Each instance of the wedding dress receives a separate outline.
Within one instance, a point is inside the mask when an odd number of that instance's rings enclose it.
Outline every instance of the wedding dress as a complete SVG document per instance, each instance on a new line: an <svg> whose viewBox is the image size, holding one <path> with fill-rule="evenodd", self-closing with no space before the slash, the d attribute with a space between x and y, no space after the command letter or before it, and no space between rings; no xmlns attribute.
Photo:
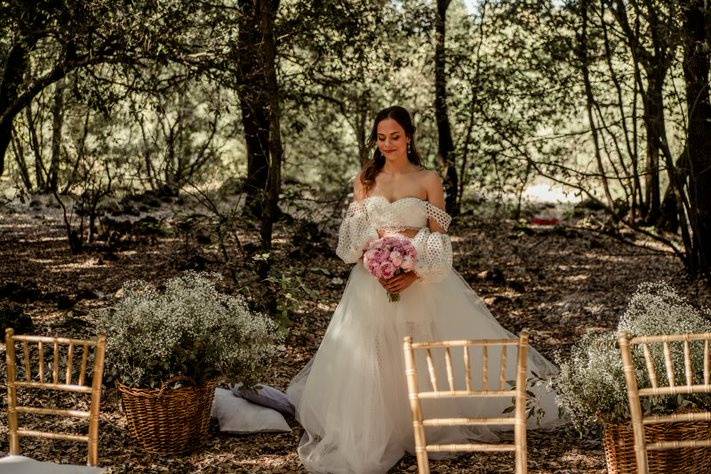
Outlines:
<svg viewBox="0 0 711 474"><path fill-rule="evenodd" d="M447 231L451 218L447 213L428 202L416 197L407 197L391 202L382 196L373 196L351 203L340 227L336 254L347 263L355 263L342 296L316 354L292 380L287 390L289 398L296 408L296 417L305 430L297 451L301 460L310 473L384 473L407 452L414 453L414 440L404 366L403 337L409 335L416 341L451 339L495 339L516 337L498 323L466 281L452 267L452 246ZM367 242L378 237L378 229L389 231L419 229L411 240L417 251L416 273L422 277L401 293L399 302L390 302L385 289L364 267L360 259ZM422 400L425 417L497 417L513 402L508 398L452 398L445 401ZM489 427L453 427L427 428L427 443L456 443L468 440L493 441L499 439ZM555 394L544 386L533 388L538 405L545 413L541 424L550 424L557 419ZM533 349L529 349L529 369L542 377L554 374L557 369ZM475 388L481 386L481 353L473 349L470 355ZM489 352L489 372L498 384L499 355L493 347ZM447 380L442 356L435 367L440 380ZM444 229L444 233L430 231L428 219L436 221ZM515 380L515 363L510 363L506 380ZM422 390L431 390L428 380L420 380ZM455 372L463 374L463 364L455 361ZM418 367L426 367L423 360L418 360ZM507 355L515 362L515 352ZM529 420L529 426L535 426L535 421Z"/></svg>

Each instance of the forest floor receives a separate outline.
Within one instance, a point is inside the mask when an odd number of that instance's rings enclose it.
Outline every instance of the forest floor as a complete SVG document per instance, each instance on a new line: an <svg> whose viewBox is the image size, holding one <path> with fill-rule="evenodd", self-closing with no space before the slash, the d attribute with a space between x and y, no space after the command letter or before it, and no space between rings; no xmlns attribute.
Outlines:
<svg viewBox="0 0 711 474"><path fill-rule="evenodd" d="M626 234L627 243L594 230L585 216L558 227L531 227L480 210L464 215L452 229L456 268L483 299L502 325L514 333L528 327L533 346L549 358L568 349L584 332L612 329L639 282L668 280L696 304L708 304L710 297L703 285L686 282L680 262L647 239ZM123 282L137 277L158 283L190 267L221 271L225 264L209 261L218 253L210 243L199 249L178 235L128 241L111 253L96 247L75 255L69 252L60 212L44 209L16 210L0 207L0 304L17 304L35 321L34 333L83 337L93 333L92 310L110 305ZM291 322L286 348L264 382L284 391L290 379L314 354L343 290L349 270L329 249L335 247L334 222L318 227L302 220L282 220L275 228L275 261L283 291L278 308L286 310ZM114 472L239 472L272 473L303 472L295 449L303 431L295 420L288 420L293 432L284 434L231 435L220 433L213 421L210 437L202 448L190 455L167 458L145 454L129 439L116 388L108 387L103 398L100 434L100 464ZM605 472L605 461L599 435L582 438L567 425L552 431L529 431L529 472ZM452 460L431 462L433 472L465 472L480 473L513 472L512 455L467 454ZM36 459L83 464L85 450L78 444L28 439L22 441L23 453ZM240 292L257 302L263 285L249 273L249 262L234 261ZM3 353L0 437L0 453L8 450L5 416L5 358ZM240 242L245 249L257 241L255 226L246 224L240 228ZM415 472L415 458L407 454L390 472Z"/></svg>

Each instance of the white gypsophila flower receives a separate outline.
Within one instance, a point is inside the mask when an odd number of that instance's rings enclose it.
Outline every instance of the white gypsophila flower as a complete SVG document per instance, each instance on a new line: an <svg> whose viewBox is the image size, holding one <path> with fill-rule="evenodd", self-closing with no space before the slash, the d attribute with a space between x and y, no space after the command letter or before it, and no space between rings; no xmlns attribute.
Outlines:
<svg viewBox="0 0 711 474"><path fill-rule="evenodd" d="M627 399L620 357L615 345L617 339L610 332L599 334L589 334L582 337L580 341L571 348L570 356L564 358L558 357L560 372L555 381L560 406L570 417L577 430L583 431L602 419L611 419L624 412Z"/></svg>
<svg viewBox="0 0 711 474"><path fill-rule="evenodd" d="M141 280L127 282L123 287L123 297L113 307L99 312L99 326L107 335L107 367L109 375L130 386L158 387L162 382L175 375L188 375L199 383L220 376L249 385L264 371L282 338L275 323L264 315L251 312L242 297L224 294L217 291L214 281L219 275L205 273L187 272L168 281L163 292Z"/></svg>

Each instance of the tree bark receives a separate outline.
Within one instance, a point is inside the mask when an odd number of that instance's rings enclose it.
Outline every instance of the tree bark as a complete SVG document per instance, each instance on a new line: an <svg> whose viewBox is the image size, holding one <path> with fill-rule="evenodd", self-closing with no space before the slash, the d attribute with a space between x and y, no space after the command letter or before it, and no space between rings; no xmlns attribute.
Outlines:
<svg viewBox="0 0 711 474"><path fill-rule="evenodd" d="M266 91L267 81L264 70L262 44L263 38L261 13L261 5L263 1L239 0L239 6L241 13L238 38L238 51L237 58L239 73L239 97L247 156L247 173L244 190L247 195L247 203L250 210L256 215L261 215L266 194L269 176L269 156L270 152L269 141L270 128L269 119L269 97Z"/></svg>
<svg viewBox="0 0 711 474"><path fill-rule="evenodd" d="M17 137L16 133L13 128L11 140L11 143L15 159L22 181L27 193L32 193L33 187L28 167L24 155L24 149L20 141Z"/></svg>
<svg viewBox="0 0 711 474"><path fill-rule="evenodd" d="M272 241L273 224L278 216L279 195L281 190L281 169L283 158L283 149L280 130L280 110L279 91L276 64L276 44L274 34L274 24L279 5L279 0L260 0L259 5L260 28L262 35L262 53L266 90L268 94L268 109L267 107L269 152L270 158L264 208L262 215L260 234L263 248L267 251L271 249Z"/></svg>
<svg viewBox="0 0 711 474"><path fill-rule="evenodd" d="M64 80L59 80L55 85L55 91L52 112L53 118L51 158L49 170L47 178L47 186L48 190L53 192L58 190L58 177L61 154L62 133L63 123L64 95Z"/></svg>
<svg viewBox="0 0 711 474"><path fill-rule="evenodd" d="M368 133L369 98L367 91L365 94L360 97L359 104L359 108L357 112L356 135L358 146L359 163L362 168L370 157L370 150L367 145Z"/></svg>
<svg viewBox="0 0 711 474"><path fill-rule="evenodd" d="M0 82L0 116L4 116L4 113L18 97L19 89L28 66L28 50L24 42L20 40L13 44L10 49L3 67L3 73ZM13 114L0 121L0 176L2 176L4 169L6 152L11 140L12 132L12 123L16 114Z"/></svg>
<svg viewBox="0 0 711 474"><path fill-rule="evenodd" d="M42 192L46 191L46 174L42 153L42 143L40 143L35 125L35 121L32 110L32 106L28 105L25 109L25 115L29 138L29 144L34 156L36 188Z"/></svg>
<svg viewBox="0 0 711 474"><path fill-rule="evenodd" d="M446 15L450 0L437 0L436 16L435 49L435 113L438 132L438 157L444 169L444 184L446 195L446 211L453 216L457 216L460 210L458 198L458 176L451 127L448 115L447 98L447 87L445 71L446 59L445 41L446 37Z"/></svg>
<svg viewBox="0 0 711 474"><path fill-rule="evenodd" d="M711 13L704 0L687 0L684 5L684 29L685 33L684 44L683 67L686 89L686 98L688 113L688 126L687 137L689 173L689 195L691 206L690 220L693 233L693 245L688 264L691 273L709 275L711 271L711 104L709 100L709 69L711 58L709 50L710 31L711 23L708 18Z"/></svg>
<svg viewBox="0 0 711 474"><path fill-rule="evenodd" d="M647 222L652 223L659 221L661 213L661 199L659 166L660 154L660 140L665 139L664 120L663 84L666 71L653 67L648 69L648 85L647 90L643 97L643 120L646 131L646 158L644 174L645 184L645 207L646 213L644 217Z"/></svg>
<svg viewBox="0 0 711 474"><path fill-rule="evenodd" d="M673 177L675 170L676 178L682 186L688 178L688 154L686 145L674 164L674 170L668 170L669 177L670 181L666 189L662 200L660 217L656 225L657 228L672 233L677 233L682 220L680 220L680 213L684 211L679 207L679 203L677 197L677 192L682 190L676 189Z"/></svg>

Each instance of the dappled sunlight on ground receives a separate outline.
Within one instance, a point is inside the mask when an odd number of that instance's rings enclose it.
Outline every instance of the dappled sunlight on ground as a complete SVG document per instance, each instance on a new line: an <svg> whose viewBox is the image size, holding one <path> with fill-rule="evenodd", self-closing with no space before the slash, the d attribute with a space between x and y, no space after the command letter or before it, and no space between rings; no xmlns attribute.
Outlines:
<svg viewBox="0 0 711 474"><path fill-rule="evenodd" d="M613 329L637 283L647 280L683 281L682 265L672 255L654 250L654 244L640 238L637 242L649 248L636 247L598 233L547 226L527 227L499 216L481 217L476 213L463 216L450 228L455 254L454 267L470 284L505 328L514 332L529 328L533 346L550 359L558 351L565 351L584 332ZM178 273L186 255L179 252L183 241L176 237L126 242L111 252L98 246L76 255L70 254L59 215L7 214L0 212L0 286L14 284L30 289L35 296L19 303L35 321L37 333L85 336L94 333L91 309L109 306L125 280L137 278L160 283ZM296 450L302 430L296 421L289 420L292 433L237 435L220 434L214 425L204 447L190 455L162 458L140 452L128 437L115 388L105 391L101 425L101 464L121 473L146 472L302 472ZM293 296L286 303L291 324L285 351L271 369L267 383L282 390L316 351L346 283L350 269L332 254L316 249L294 257L292 251L304 241L294 228L278 223L274 243L275 266L291 278L287 291ZM529 432L530 472L605 472L604 458L598 437L582 438L566 427L549 432ZM452 460L432 462L433 472L513 472L512 456L467 454ZM28 441L24 452L39 459L83 463L82 450L41 442ZM261 282L254 279L254 262L239 262L238 287L258 302ZM407 455L390 471L395 473L414 472L415 458ZM207 270L224 271L214 253L207 252ZM242 244L258 240L253 226L239 235ZM317 249L335 248L335 234L329 233ZM0 423L0 451L7 451L5 423ZM709 304L708 294L699 291L695 301ZM333 232L338 223L325 226Z"/></svg>

